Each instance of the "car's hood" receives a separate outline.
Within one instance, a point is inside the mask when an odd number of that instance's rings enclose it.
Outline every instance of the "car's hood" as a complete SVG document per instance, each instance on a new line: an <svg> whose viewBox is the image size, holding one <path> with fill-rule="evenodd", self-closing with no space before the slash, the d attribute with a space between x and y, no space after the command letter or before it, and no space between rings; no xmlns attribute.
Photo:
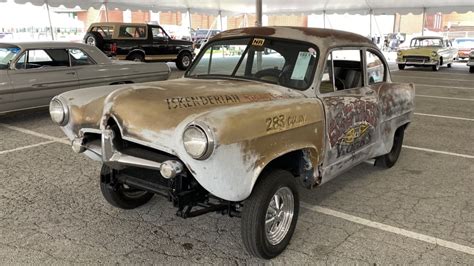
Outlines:
<svg viewBox="0 0 474 266"><path fill-rule="evenodd" d="M122 129L123 136L133 139L150 143L160 139L171 139L178 125L191 122L197 119L201 119L210 113L215 114L221 110L257 102L271 102L286 99L305 98L301 92L276 85L251 81L234 80L194 79L184 78L180 79L123 86L92 102L95 106L78 107L83 110L81 116L90 120L91 116L96 116L96 122L94 127L99 127L100 123L112 116ZM103 102L103 110L99 118L97 116L97 101ZM77 124L85 124L76 120ZM74 101L70 103L74 106Z"/></svg>

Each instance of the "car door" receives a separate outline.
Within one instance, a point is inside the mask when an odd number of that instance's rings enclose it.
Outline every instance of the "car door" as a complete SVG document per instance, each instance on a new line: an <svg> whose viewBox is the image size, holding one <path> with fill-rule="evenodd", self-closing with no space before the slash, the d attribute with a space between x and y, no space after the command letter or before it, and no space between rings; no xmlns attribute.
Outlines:
<svg viewBox="0 0 474 266"><path fill-rule="evenodd" d="M13 102L13 97L12 88L10 80L8 76L7 70L0 70L0 113L14 109L12 104Z"/></svg>
<svg viewBox="0 0 474 266"><path fill-rule="evenodd" d="M377 107L377 94L373 87L368 85L367 71L365 61L365 51L357 48L343 48L332 50L328 56L325 69L320 86L320 92L318 96L322 101L325 109L326 123L326 141L325 158L323 164L323 178L327 181L348 168L370 158L376 141L379 111Z"/></svg>
<svg viewBox="0 0 474 266"><path fill-rule="evenodd" d="M79 88L79 85L76 72L70 66L69 54L67 49L29 49L24 52L15 63L13 68L8 71L14 90L13 97L16 106L20 108L27 108L48 105L52 97L66 91Z"/></svg>
<svg viewBox="0 0 474 266"><path fill-rule="evenodd" d="M176 47L170 44L170 38L164 29L158 26L150 26L153 39L152 56L154 60L172 60L176 59L177 51L175 51Z"/></svg>

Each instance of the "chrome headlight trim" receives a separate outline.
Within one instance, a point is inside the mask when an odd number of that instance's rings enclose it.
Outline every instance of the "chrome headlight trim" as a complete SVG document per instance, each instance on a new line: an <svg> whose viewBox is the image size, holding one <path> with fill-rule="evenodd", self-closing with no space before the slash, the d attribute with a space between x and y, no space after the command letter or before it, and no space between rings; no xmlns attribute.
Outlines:
<svg viewBox="0 0 474 266"><path fill-rule="evenodd" d="M51 100L49 107L49 110L52 121L61 126L65 125L69 122L69 118L70 114L69 109L65 102L61 97L57 96ZM62 112L62 118L58 119L57 117L54 117L53 112L57 112L58 111ZM60 110L56 109L59 108Z"/></svg>
<svg viewBox="0 0 474 266"><path fill-rule="evenodd" d="M438 55L438 53L436 51L432 51L431 53L431 57L437 57Z"/></svg>
<svg viewBox="0 0 474 266"><path fill-rule="evenodd" d="M183 145L187 153L193 158L199 160L203 160L209 158L210 156L213 152L215 148L216 143L215 138L213 132L205 123L199 122L193 122L189 124L188 124L183 132L182 141L183 139ZM195 128L203 133L206 138L207 143L205 151L204 151L198 156L194 156L186 149L186 145L184 143L184 139L186 132L189 128Z"/></svg>

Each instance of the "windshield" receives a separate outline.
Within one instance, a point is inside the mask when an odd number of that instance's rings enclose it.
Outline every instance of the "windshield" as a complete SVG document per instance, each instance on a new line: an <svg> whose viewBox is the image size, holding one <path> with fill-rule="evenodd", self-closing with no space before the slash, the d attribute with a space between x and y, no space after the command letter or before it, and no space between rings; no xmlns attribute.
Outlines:
<svg viewBox="0 0 474 266"><path fill-rule="evenodd" d="M439 38L421 38L417 39L413 39L410 46L413 47L442 47L443 45L443 40Z"/></svg>
<svg viewBox="0 0 474 266"><path fill-rule="evenodd" d="M462 39L460 40L455 40L455 43L457 47L462 48L474 48L474 39Z"/></svg>
<svg viewBox="0 0 474 266"><path fill-rule="evenodd" d="M20 51L20 48L16 47L9 47L3 48L5 47L0 47L0 69L7 69L10 62Z"/></svg>
<svg viewBox="0 0 474 266"><path fill-rule="evenodd" d="M307 89L311 84L317 61L317 51L311 45L287 40L278 40L266 38L242 38L236 39L217 41L213 42L206 46L185 76L195 78L210 78L221 77L240 78L252 80L256 80L301 90Z"/></svg>

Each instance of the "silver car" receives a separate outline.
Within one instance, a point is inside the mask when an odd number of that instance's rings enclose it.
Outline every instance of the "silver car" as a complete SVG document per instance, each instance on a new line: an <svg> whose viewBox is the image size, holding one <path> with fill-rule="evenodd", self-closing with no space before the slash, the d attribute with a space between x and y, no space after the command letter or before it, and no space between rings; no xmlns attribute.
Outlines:
<svg viewBox="0 0 474 266"><path fill-rule="evenodd" d="M168 79L170 71L169 67L163 63L153 63L149 64L125 61L119 61L111 60L96 47L78 43L54 42L30 42L28 43L0 43L0 114L7 112L46 106L54 96L69 90L97 86L155 81Z"/></svg>

